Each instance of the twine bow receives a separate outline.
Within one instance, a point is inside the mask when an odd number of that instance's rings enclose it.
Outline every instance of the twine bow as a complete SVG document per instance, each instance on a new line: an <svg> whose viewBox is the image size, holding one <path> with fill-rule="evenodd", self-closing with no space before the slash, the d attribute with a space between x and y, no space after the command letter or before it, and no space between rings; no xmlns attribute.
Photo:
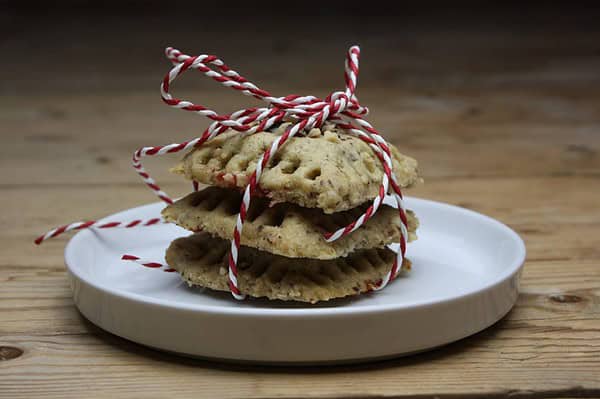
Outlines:
<svg viewBox="0 0 600 399"><path fill-rule="evenodd" d="M268 91L261 89L230 68L221 60L213 55L189 56L171 47L166 48L166 57L175 65L164 78L161 87L161 99L171 107L193 112L208 118L213 121L200 136L189 141L161 146L139 148L133 155L133 166L146 184L160 199L169 204L174 202L159 186L144 168L141 161L144 157L174 153L199 147L207 141L230 129L246 135L264 131L282 122L292 122L282 135L277 137L272 144L260 157L245 189L233 234L228 261L228 274L230 291L236 299L244 299L237 282L237 263L241 234L252 196L258 187L262 172L276 152L293 136L306 134L310 129L320 127L327 121L337 125L343 133L352 135L367 143L381 162L384 173L377 197L361 216L345 227L324 234L325 241L331 242L353 232L369 220L377 211L390 188L398 209L401 221L400 249L392 268L382 280L376 284L374 289L381 289L398 274L405 253L408 234L407 220L402 201L402 193L393 170L389 145L385 140L363 116L368 115L368 109L359 104L355 94L359 69L360 47L354 46L348 50L345 65L345 90L333 92L323 100L314 96L289 95L282 97L274 97ZM195 70L223 85L267 103L267 107L253 107L222 115L204 106L185 100L173 97L170 92L172 82L188 70ZM91 221L73 223L55 229L38 238L36 244L70 230L86 228L125 227L144 226L144 221L102 223ZM124 259L132 260L128 254ZM193 189L198 189L195 181Z"/></svg>

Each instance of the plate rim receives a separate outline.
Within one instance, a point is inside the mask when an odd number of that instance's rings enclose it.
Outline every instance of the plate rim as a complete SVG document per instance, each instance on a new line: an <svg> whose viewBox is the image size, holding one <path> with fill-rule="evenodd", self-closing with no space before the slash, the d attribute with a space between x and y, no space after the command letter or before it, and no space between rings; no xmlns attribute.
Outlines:
<svg viewBox="0 0 600 399"><path fill-rule="evenodd" d="M64 251L65 264L70 274L81 281L99 290L123 299L137 301L148 305L175 310L183 310L210 314L229 315L240 317L270 317L274 316L287 318L306 317L332 317L386 312L409 311L437 305L448 304L475 296L500 285L510 279L523 268L526 257L526 246L521 237L511 228L498 220L484 214L452 204L417 197L405 196L404 201L425 203L431 206L439 206L474 217L487 223L491 223L508 235L517 246L517 255L514 261L494 280L485 284L473 291L447 299L432 299L414 304L395 303L382 305L368 305L356 307L274 308L240 307L225 307L217 305L195 304L177 302L169 303L161 299L156 299L139 294L115 289L98 284L93 280L79 274L72 265L74 248L94 232L88 230L83 230L76 233L68 242ZM101 219L102 221L118 217L125 213L153 207L163 203L154 202L119 211Z"/></svg>

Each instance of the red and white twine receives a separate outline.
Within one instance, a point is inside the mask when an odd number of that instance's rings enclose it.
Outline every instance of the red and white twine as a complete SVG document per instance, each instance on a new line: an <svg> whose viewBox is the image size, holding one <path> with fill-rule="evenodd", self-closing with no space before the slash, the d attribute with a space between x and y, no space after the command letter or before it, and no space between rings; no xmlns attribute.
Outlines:
<svg viewBox="0 0 600 399"><path fill-rule="evenodd" d="M406 250L407 233L407 220L402 200L402 193L392 168L392 159L388 143L369 122L362 118L368 114L368 109L360 105L355 95L358 75L360 49L355 45L348 50L345 65L345 91L335 91L324 99L311 96L290 95L283 97L275 97L252 83L227 66L222 60L212 55L189 56L171 47L166 49L166 56L174 65L161 84L161 96L164 102L171 107L193 112L208 118L213 121L199 137L185 142L153 147L142 147L133 153L133 166L144 182L161 200L169 204L174 202L159 186L144 168L142 162L143 157L176 153L199 147L209 140L230 129L246 135L267 130L275 125L284 121L292 123L281 136L277 137L272 144L260 157L245 189L233 234L228 261L230 290L235 299L244 299L237 282L237 263L242 231L252 196L259 186L262 173L278 150L293 136L306 134L310 129L320 127L327 121L339 126L344 133L352 135L367 143L381 162L384 173L377 197L362 215L350 224L333 232L324 233L324 237L329 243L351 233L362 226L377 212L385 196L389 191L397 206L401 221L400 249L392 268L374 289L380 289L397 276ZM172 82L188 70L196 70L225 86L265 102L267 107L249 108L222 115L202 105L173 97L170 92ZM36 239L38 244L45 240L75 229L144 226L158 223L159 219L144 221L100 223L95 221L74 223L54 229ZM159 263L142 260L128 254L124 260L131 260L148 267L161 267ZM198 189L195 181L193 189Z"/></svg>
<svg viewBox="0 0 600 399"><path fill-rule="evenodd" d="M161 218L151 218L153 219L143 220L138 219L126 222L121 222L117 221L113 222L85 221L79 222L75 222L55 228L36 238L34 242L39 245L44 241L70 231L92 228L97 228L101 229L118 227L123 228L129 228L147 226L155 225L162 222Z"/></svg>
<svg viewBox="0 0 600 399"><path fill-rule="evenodd" d="M161 269L165 272L175 272L176 270L169 267L169 266L162 263L147 259L144 259L134 255L125 254L121 258L121 260L130 261L134 262L140 265L148 268Z"/></svg>

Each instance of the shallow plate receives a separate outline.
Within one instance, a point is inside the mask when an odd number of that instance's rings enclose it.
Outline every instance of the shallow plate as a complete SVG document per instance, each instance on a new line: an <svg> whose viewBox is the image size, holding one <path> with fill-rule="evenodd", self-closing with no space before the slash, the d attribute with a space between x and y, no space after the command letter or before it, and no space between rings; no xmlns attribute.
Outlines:
<svg viewBox="0 0 600 399"><path fill-rule="evenodd" d="M112 333L147 346L187 355L238 361L288 363L348 362L390 357L429 349L466 337L495 323L511 309L517 299L519 274L525 257L525 247L519 236L508 227L486 216L454 206L415 198L406 198L406 206L415 211L421 222L417 241L409 245L407 255L413 262L412 272L396 280L383 290L349 299L311 305L252 299L238 302L228 294L187 287L176 273L166 273L120 260L121 255L128 253L163 262L165 248L175 238L189 233L171 224L129 229L85 230L74 236L65 250L66 263L71 276L75 303L83 315L95 324ZM105 220L125 220L156 217L164 205L159 203L132 209L113 215Z"/></svg>

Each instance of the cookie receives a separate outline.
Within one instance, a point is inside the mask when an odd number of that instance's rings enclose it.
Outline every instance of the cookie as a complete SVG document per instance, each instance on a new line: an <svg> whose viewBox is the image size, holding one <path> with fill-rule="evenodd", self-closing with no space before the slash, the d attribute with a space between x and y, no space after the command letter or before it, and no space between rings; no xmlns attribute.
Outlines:
<svg viewBox="0 0 600 399"><path fill-rule="evenodd" d="M321 129L312 129L306 137L292 137L274 156L265 169L259 182L260 192L275 203L282 202L293 203L303 207L318 208L329 214L354 208L376 197L383 175L383 169L379 160L368 145L359 139L344 133L330 124ZM260 156L290 124L284 124L270 132L260 132L249 136L233 131L226 132L188 153L172 171L202 183L230 188L242 188L246 186ZM394 171L401 187L409 187L420 181L416 160L401 154L395 146L390 145Z"/></svg>
<svg viewBox="0 0 600 399"><path fill-rule="evenodd" d="M238 285L242 293L255 297L266 297L270 299L289 300L313 303L363 293L371 290L386 274L392 266L396 255L392 250L380 248L356 251L348 256L331 260L324 260L289 258L260 251L249 247L241 246L238 261ZM229 291L227 268L227 260L229 249L229 241L211 237L208 233L203 232L174 240L166 252L167 263L179 272L182 278L191 286L199 286L221 291ZM401 268L410 269L410 263L406 258Z"/></svg>
<svg viewBox="0 0 600 399"><path fill-rule="evenodd" d="M331 214L325 214L317 208L303 208L293 204L279 203L269 208L269 200L258 197L252 199L247 218L242 231L241 244L287 257L300 257L320 259L331 259L346 255L359 249L381 247L400 240L400 218L396 209L384 206L364 225L350 234L330 243L326 242L323 236L323 232L331 232L345 226L358 218L368 208L368 203L348 211ZM165 208L162 212L164 219L192 231L205 231L215 236L225 239L231 239L243 195L236 190L216 187L209 187L204 190L192 193ZM419 222L413 212L407 211L409 241L416 239L415 232Z"/></svg>

